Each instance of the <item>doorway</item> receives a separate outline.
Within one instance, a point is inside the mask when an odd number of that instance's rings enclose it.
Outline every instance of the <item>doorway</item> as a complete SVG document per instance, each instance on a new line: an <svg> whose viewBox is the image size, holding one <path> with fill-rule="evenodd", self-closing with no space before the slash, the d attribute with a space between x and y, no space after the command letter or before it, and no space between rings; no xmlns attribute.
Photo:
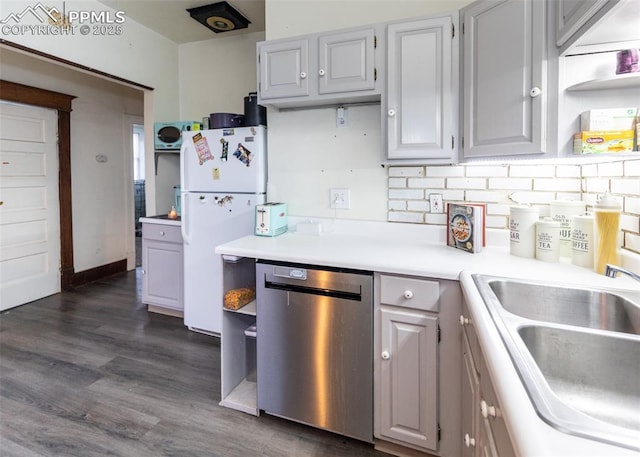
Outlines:
<svg viewBox="0 0 640 457"><path fill-rule="evenodd" d="M142 248L141 244L142 236L142 225L139 218L146 216L146 195L145 164L144 127L141 117L129 116L130 123L131 153L133 164L132 170L134 205L134 222L135 254L135 267L140 267L142 263L141 258Z"/></svg>

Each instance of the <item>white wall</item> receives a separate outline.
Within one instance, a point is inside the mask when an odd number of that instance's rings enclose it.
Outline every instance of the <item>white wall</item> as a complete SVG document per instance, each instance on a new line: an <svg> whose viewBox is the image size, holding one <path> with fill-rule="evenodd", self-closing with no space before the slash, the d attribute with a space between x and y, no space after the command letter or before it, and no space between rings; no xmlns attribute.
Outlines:
<svg viewBox="0 0 640 457"><path fill-rule="evenodd" d="M144 95L151 100L145 101L145 142L147 170L147 212L155 215L156 207L155 183L156 177L153 167L153 121L169 121L178 119L178 45L132 20L127 18L122 26L122 33L114 35L82 35L77 24L73 34L65 35L44 35L27 32L23 33L12 33L12 29L0 28L0 38L113 75L150 87L154 89ZM66 0L64 4L65 11L115 12L110 8L94 0ZM25 0L2 0L0 7L0 18L4 20L11 12L20 13L28 6L35 6L37 2ZM20 25L40 25L33 15L27 14L20 21ZM173 179L168 178L164 181L164 170L158 176L160 181L158 187L163 188ZM43 2L62 10L63 1Z"/></svg>
<svg viewBox="0 0 640 457"><path fill-rule="evenodd" d="M387 22L399 19L414 17L445 11L455 11L470 3L472 0L265 0L266 4L265 12L266 36L268 40L362 25Z"/></svg>
<svg viewBox="0 0 640 457"><path fill-rule="evenodd" d="M133 184L130 173L132 159L124 148L125 141L131 141L124 126L125 116L142 116L144 107L142 91L117 84L24 54L0 48L0 78L28 85L73 95L71 118L71 159L73 238L75 271L82 271L126 258L133 255L133 221L127 213L133 203ZM107 163L99 163L95 158L100 153L108 158Z"/></svg>
<svg viewBox="0 0 640 457"><path fill-rule="evenodd" d="M269 199L288 202L291 214L303 216L334 216L334 211L329 208L329 187L348 187L351 191L351 209L335 211L336 217L348 219L387 220L386 183L387 171L381 167L381 146L380 105L348 108L348 129L335 129L335 110L330 108L281 112L269 109ZM374 23L378 23L439 12L456 10L471 2L464 0L349 0L345 1L307 0L286 1L282 0L266 0L266 36L269 40Z"/></svg>
<svg viewBox="0 0 640 457"><path fill-rule="evenodd" d="M257 91L256 54L256 42L264 40L264 31L228 37L217 37L211 40L184 44L179 46L180 113L182 119L198 120L214 112L227 112L243 114L244 110L244 98L248 93Z"/></svg>

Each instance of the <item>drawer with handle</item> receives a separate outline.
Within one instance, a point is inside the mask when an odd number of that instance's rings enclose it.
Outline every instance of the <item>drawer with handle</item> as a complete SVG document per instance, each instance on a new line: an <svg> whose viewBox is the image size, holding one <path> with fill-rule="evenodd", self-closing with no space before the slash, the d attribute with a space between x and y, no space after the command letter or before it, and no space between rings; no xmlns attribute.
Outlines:
<svg viewBox="0 0 640 457"><path fill-rule="evenodd" d="M182 239L180 226L172 225L155 224L143 223L142 232L143 239L169 242L174 243L182 243Z"/></svg>
<svg viewBox="0 0 640 457"><path fill-rule="evenodd" d="M380 275L380 302L384 304L435 312L439 312L439 298L440 296L439 283L436 281L410 278L384 275Z"/></svg>

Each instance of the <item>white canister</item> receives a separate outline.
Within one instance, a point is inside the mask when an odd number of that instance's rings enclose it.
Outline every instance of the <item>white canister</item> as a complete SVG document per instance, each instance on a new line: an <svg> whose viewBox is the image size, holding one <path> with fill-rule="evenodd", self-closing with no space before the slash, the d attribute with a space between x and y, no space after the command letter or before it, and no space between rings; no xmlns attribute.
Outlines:
<svg viewBox="0 0 640 457"><path fill-rule="evenodd" d="M571 234L572 252L572 263L575 265L590 268L594 266L594 219L592 214L575 216L572 219L572 230Z"/></svg>
<svg viewBox="0 0 640 457"><path fill-rule="evenodd" d="M535 225L539 218L539 208L522 205L510 206L509 226L510 232L510 252L512 255L529 258L534 258L535 252Z"/></svg>
<svg viewBox="0 0 640 457"><path fill-rule="evenodd" d="M561 223L549 217L546 217L536 222L536 259L548 262L558 262L560 257L560 241Z"/></svg>
<svg viewBox="0 0 640 457"><path fill-rule="evenodd" d="M571 221L573 217L585 213L586 207L585 203L582 201L557 200L550 203L550 217L561 224L560 237L561 242L560 247L560 256L569 258L572 256L571 247Z"/></svg>

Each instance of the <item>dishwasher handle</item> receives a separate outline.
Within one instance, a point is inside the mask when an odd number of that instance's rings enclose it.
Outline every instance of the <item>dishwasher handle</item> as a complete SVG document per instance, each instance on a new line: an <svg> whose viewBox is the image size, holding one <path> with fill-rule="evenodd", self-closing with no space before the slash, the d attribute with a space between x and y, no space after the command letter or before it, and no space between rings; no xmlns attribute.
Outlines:
<svg viewBox="0 0 640 457"><path fill-rule="evenodd" d="M311 287L294 284L281 283L269 281L265 281L264 285L265 289L272 289L297 293L323 296L342 299L358 301L362 301L362 291L356 292L341 291L329 289Z"/></svg>

